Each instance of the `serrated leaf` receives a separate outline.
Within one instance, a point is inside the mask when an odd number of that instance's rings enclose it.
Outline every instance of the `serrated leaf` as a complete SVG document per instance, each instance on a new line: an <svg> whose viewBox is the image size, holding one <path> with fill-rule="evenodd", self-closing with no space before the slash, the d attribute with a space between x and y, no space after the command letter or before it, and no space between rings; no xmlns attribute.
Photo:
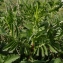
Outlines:
<svg viewBox="0 0 63 63"><path fill-rule="evenodd" d="M6 59L4 63L11 63L19 58L19 55L12 55Z"/></svg>

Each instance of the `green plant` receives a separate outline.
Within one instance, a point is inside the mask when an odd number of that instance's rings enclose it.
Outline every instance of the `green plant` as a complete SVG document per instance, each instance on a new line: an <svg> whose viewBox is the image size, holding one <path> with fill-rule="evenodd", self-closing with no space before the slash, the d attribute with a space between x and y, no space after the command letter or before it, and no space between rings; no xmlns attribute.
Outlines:
<svg viewBox="0 0 63 63"><path fill-rule="evenodd" d="M14 2L7 0L9 1L4 1L6 10L5 9L5 13L3 10L3 14L1 18L0 19L0 47L1 45L0 49L1 51L0 53L2 58L1 59L1 63L29 63L27 62L32 63L57 63L57 59L59 63L63 61L61 55L63 55L63 38L62 40L63 36L63 21L62 23L63 18L62 18L63 16L62 11L63 13L62 8L63 10L62 5L63 3L61 1L57 0L53 1L55 0L50 1L52 0L45 1L47 0L40 1L42 0L37 1L33 0L28 1L30 0L17 0ZM16 5L12 4L15 3Z"/></svg>

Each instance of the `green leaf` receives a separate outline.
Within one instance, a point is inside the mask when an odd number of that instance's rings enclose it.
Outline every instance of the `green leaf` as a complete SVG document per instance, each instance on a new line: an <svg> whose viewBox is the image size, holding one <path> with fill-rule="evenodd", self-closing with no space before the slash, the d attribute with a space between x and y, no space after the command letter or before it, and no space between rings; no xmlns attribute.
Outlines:
<svg viewBox="0 0 63 63"><path fill-rule="evenodd" d="M51 52L56 53L58 52L49 44L48 43L49 49L50 47Z"/></svg>
<svg viewBox="0 0 63 63"><path fill-rule="evenodd" d="M14 42L9 49L9 53L12 53L16 48L18 44L18 42Z"/></svg>
<svg viewBox="0 0 63 63"><path fill-rule="evenodd" d="M4 61L5 56L1 54L0 55L0 63L3 63Z"/></svg>
<svg viewBox="0 0 63 63"><path fill-rule="evenodd" d="M24 52L27 56L28 54L28 52L26 48L25 48Z"/></svg>
<svg viewBox="0 0 63 63"><path fill-rule="evenodd" d="M48 50L44 44L43 46L45 53L45 55L48 56Z"/></svg>
<svg viewBox="0 0 63 63"><path fill-rule="evenodd" d="M46 57L45 56L44 52L45 54L43 47L41 47L41 52L42 50L41 54L42 52L42 57Z"/></svg>
<svg viewBox="0 0 63 63"><path fill-rule="evenodd" d="M23 24L25 28L26 27L28 29L32 29L33 28L33 24L30 22L26 22Z"/></svg>
<svg viewBox="0 0 63 63"><path fill-rule="evenodd" d="M60 58L56 58L55 60L54 58L48 63L62 63L62 62Z"/></svg>
<svg viewBox="0 0 63 63"><path fill-rule="evenodd" d="M56 58L54 62L55 63L61 63L61 59L60 58Z"/></svg>
<svg viewBox="0 0 63 63"><path fill-rule="evenodd" d="M5 46L4 45L3 51L7 51L11 46L14 42L13 41L11 42Z"/></svg>
<svg viewBox="0 0 63 63"><path fill-rule="evenodd" d="M36 56L39 56L39 47L37 50Z"/></svg>
<svg viewBox="0 0 63 63"><path fill-rule="evenodd" d="M19 55L10 55L12 56L8 56L8 57L5 61L4 63L11 63L19 58Z"/></svg>

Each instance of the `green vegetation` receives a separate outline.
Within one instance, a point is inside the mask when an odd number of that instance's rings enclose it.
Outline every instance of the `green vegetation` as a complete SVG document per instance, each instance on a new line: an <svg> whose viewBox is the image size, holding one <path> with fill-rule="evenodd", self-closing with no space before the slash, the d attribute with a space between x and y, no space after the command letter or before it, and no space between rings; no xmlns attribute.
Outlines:
<svg viewBox="0 0 63 63"><path fill-rule="evenodd" d="M60 1L62 0L0 0L0 63L63 63L63 2Z"/></svg>

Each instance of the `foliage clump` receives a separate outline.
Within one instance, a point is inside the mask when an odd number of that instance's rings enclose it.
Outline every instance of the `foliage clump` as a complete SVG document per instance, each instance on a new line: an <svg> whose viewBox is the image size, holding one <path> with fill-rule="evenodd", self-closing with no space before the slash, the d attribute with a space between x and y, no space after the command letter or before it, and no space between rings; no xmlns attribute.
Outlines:
<svg viewBox="0 0 63 63"><path fill-rule="evenodd" d="M44 1L40 0L14 0L16 1L12 0L11 1L9 0L1 0L0 3L1 1L0 7L2 7L0 11L0 39L0 63L62 63L63 61L63 56L62 58L63 54L63 2L60 1L62 0L42 0ZM3 8L4 6L4 10Z"/></svg>

